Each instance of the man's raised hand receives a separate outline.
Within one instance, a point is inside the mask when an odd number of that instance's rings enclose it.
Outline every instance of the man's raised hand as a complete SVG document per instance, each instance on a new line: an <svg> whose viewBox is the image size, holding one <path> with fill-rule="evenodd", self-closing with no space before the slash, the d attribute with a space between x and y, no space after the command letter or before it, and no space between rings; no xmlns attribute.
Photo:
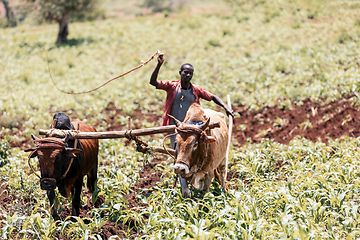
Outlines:
<svg viewBox="0 0 360 240"><path fill-rule="evenodd" d="M164 54L163 53L159 53L158 56L158 62L159 64L163 64L164 60Z"/></svg>

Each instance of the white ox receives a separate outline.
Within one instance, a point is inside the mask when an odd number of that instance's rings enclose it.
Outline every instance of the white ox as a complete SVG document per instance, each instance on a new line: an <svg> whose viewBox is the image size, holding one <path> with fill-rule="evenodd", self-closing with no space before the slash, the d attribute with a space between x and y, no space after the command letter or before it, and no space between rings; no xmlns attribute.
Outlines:
<svg viewBox="0 0 360 240"><path fill-rule="evenodd" d="M190 184L196 189L208 192L212 179L216 175L222 187L226 188L225 184L226 182L228 163L227 149L228 141L228 129L224 114L208 109L203 109L198 103L191 104L183 123L169 115L175 122L177 135L176 138L175 156L176 160L174 167L175 173L179 175L183 198L191 196L188 184ZM208 126L210 122L220 123L220 127L209 130Z"/></svg>

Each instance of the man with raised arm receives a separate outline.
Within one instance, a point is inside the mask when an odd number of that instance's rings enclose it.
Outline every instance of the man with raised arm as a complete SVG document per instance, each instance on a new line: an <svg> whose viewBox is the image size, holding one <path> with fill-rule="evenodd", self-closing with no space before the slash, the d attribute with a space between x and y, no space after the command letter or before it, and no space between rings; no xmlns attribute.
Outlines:
<svg viewBox="0 0 360 240"><path fill-rule="evenodd" d="M186 115L187 111L191 104L195 102L200 104L199 99L201 98L211 102L211 100L225 109L227 115L233 116L233 110L228 107L219 97L211 93L200 86L191 83L194 71L194 67L188 63L183 64L180 69L179 73L181 78L179 80L171 81L168 80L160 81L157 80L159 71L164 61L163 54L158 54L158 63L150 78L150 84L154 86L158 89L165 90L167 93L165 104L165 111L162 123L163 126L168 125L172 125L174 124L172 120L170 120L167 114L174 116L177 120L183 121ZM171 147L175 149L175 136L170 136Z"/></svg>

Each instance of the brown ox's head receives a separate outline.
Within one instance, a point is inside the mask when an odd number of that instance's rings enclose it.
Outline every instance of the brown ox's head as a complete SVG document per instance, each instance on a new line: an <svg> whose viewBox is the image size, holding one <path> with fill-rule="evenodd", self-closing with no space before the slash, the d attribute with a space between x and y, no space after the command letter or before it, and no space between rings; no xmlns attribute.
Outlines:
<svg viewBox="0 0 360 240"><path fill-rule="evenodd" d="M54 190L58 181L62 179L63 175L70 167L70 162L71 158L73 158L75 153L81 152L80 149L66 147L69 135L62 139L52 137L42 138L38 138L32 135L32 137L36 146L35 148L26 150L27 151L32 151L29 156L29 159L37 156L39 160L40 169L41 175L40 181L40 185L43 190Z"/></svg>
<svg viewBox="0 0 360 240"><path fill-rule="evenodd" d="M205 156L206 144L216 141L213 137L207 135L206 130L210 122L210 118L207 119L206 122L190 122L184 123L169 115L169 116L175 122L177 135L176 140L176 161L174 167L175 173L180 175L181 177L186 178L190 177L191 175L202 167L202 162Z"/></svg>

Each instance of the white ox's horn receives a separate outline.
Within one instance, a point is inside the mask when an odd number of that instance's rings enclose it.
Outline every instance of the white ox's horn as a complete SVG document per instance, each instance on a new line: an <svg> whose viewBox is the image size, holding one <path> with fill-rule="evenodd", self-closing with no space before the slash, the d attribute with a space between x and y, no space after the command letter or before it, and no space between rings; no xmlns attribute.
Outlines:
<svg viewBox="0 0 360 240"><path fill-rule="evenodd" d="M167 114L169 118L171 118L174 122L176 126L176 127L180 127L182 123L182 122L177 119L171 115L169 114Z"/></svg>
<svg viewBox="0 0 360 240"><path fill-rule="evenodd" d="M210 122L210 118L208 118L206 122L201 125L200 126L199 128L203 131L207 128Z"/></svg>

